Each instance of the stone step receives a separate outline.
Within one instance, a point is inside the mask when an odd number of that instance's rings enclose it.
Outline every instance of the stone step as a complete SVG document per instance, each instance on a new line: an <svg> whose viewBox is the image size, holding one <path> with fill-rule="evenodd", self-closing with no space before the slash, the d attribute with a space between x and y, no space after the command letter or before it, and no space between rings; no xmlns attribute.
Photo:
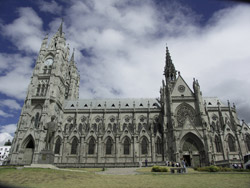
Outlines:
<svg viewBox="0 0 250 188"><path fill-rule="evenodd" d="M24 166L24 168L44 168L55 169L59 169L55 166L50 164L32 164L29 166Z"/></svg>

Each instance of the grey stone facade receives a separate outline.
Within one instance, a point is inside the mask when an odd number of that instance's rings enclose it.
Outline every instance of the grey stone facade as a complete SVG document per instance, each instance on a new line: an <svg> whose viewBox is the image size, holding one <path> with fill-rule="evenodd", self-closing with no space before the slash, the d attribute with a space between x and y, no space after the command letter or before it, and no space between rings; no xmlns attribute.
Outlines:
<svg viewBox="0 0 250 188"><path fill-rule="evenodd" d="M49 159L45 157L44 161L50 161L58 166L74 164L94 166L101 164L113 164L117 166L121 164L137 164L141 160L147 160L154 163L166 161L174 161L179 162L183 156L191 166L202 166L211 164L224 165L242 162L242 158L250 149L250 130L247 124L239 122L235 106L231 106L229 102L226 106L217 98L202 97L198 80L193 80L193 90L188 86L180 74L176 70L170 56L168 49L166 49L166 63L164 73L165 79L162 83L159 100L155 98L145 99L79 99L79 86L80 76L74 61L74 51L69 61L69 50L61 25L49 44L47 35L42 44L28 89L27 96L24 103L11 149L10 164L23 164L40 163L44 157L46 141L45 143L46 132L45 127L54 115L57 127L52 140L51 154Z"/></svg>

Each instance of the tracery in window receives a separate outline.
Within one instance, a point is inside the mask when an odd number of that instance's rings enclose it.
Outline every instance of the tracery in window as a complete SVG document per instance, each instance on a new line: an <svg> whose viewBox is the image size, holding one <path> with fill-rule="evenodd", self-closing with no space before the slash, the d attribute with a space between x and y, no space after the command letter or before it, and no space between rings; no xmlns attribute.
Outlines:
<svg viewBox="0 0 250 188"><path fill-rule="evenodd" d="M179 110L177 112L177 118L178 126L181 127L182 127L188 117L190 121L195 124L196 123L195 120L195 110L189 105L184 103L179 106Z"/></svg>

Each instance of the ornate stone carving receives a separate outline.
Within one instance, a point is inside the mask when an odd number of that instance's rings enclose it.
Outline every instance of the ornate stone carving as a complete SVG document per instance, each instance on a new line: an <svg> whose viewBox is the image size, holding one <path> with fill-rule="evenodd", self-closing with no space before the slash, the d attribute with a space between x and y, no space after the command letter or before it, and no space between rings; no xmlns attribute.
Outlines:
<svg viewBox="0 0 250 188"><path fill-rule="evenodd" d="M191 122L195 124L195 112L193 108L186 104L182 104L178 111L177 112L177 118L178 126L181 127L182 127L186 119L189 118Z"/></svg>
<svg viewBox="0 0 250 188"><path fill-rule="evenodd" d="M178 86L178 90L181 94L182 93L185 91L185 86L181 85Z"/></svg>

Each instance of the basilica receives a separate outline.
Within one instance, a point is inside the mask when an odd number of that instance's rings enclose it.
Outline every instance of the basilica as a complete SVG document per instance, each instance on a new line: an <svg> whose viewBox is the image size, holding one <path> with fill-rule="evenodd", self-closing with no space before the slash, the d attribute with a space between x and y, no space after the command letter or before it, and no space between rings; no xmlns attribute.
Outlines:
<svg viewBox="0 0 250 188"><path fill-rule="evenodd" d="M74 58L74 51L70 57L70 50L66 42L62 23L55 35L48 42L48 36L44 37L36 62L18 123L10 153L10 164L17 165L42 164L53 164L59 167L70 167L75 166L79 167L124 166L137 166L139 161L147 160L149 164L161 164L167 161L179 162L183 157L189 166L193 167L211 165L210 164L228 166L233 163L243 163L243 155L250 152L250 129L248 125L238 119L235 106L228 101L225 105L217 97L203 97L198 80L194 79L192 87L188 86L181 74L177 72L171 58L168 48L166 48L166 55L164 73L165 78L161 83L159 97L153 98L79 99L79 88L80 76Z"/></svg>

